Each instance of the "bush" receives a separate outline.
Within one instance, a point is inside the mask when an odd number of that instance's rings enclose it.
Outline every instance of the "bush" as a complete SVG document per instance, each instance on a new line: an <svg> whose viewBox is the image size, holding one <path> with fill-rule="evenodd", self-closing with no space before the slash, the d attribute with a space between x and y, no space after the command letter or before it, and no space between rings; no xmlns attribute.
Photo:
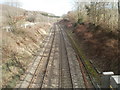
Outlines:
<svg viewBox="0 0 120 90"><path fill-rule="evenodd" d="M74 26L75 28L77 25L77 23L75 23Z"/></svg>
<svg viewBox="0 0 120 90"><path fill-rule="evenodd" d="M79 24L83 23L83 19L81 17L80 20L79 18L77 23Z"/></svg>
<svg viewBox="0 0 120 90"><path fill-rule="evenodd" d="M30 16L25 20L31 22L35 22L35 18L36 20L35 16Z"/></svg>

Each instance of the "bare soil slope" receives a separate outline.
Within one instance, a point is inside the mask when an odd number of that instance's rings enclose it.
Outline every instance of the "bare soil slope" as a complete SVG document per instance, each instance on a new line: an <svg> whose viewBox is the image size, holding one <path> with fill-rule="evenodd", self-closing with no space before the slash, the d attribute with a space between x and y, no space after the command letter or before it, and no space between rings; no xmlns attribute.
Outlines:
<svg viewBox="0 0 120 90"><path fill-rule="evenodd" d="M86 57L94 63L95 67L97 67L101 72L106 71L112 71L116 74L120 74L119 62L120 64L119 58L120 50L118 48L119 44L118 43L120 37L118 35L118 31L111 31L103 28L99 26L95 26L94 24L90 23L82 23L84 24L79 24L75 27L72 27L73 31L73 34L74 32L77 36L77 39L79 39L80 44L81 42L80 49L81 47ZM69 26L68 24L71 22L67 22L63 21L63 24L67 26ZM70 26L69 28L71 29Z"/></svg>

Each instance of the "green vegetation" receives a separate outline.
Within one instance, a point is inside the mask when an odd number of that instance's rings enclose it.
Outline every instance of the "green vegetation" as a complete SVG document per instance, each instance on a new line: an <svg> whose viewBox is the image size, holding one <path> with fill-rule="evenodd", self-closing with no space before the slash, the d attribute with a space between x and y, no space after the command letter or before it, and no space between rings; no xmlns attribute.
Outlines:
<svg viewBox="0 0 120 90"><path fill-rule="evenodd" d="M67 29L67 34L72 44L76 51L79 55L85 64L85 65L87 69L90 74L97 82L98 83L100 84L100 76L93 67L90 62L88 58L86 58L84 51L81 49L79 41L77 40L73 34L75 34L70 32L72 31L68 30Z"/></svg>
<svg viewBox="0 0 120 90"><path fill-rule="evenodd" d="M59 16L51 15L47 13L41 13L42 15L50 17L59 18L61 17Z"/></svg>
<svg viewBox="0 0 120 90"><path fill-rule="evenodd" d="M79 18L77 22L79 24L83 23L83 18Z"/></svg>
<svg viewBox="0 0 120 90"><path fill-rule="evenodd" d="M20 76L24 74L25 70L23 66L21 69L20 65L21 64L14 61L16 60L8 60L8 62L6 62L6 63L2 65L2 70L4 80L5 78L4 77L8 77L5 79L9 79L5 81L7 81L5 86L3 87L10 88L14 87L19 80L20 80ZM13 71L13 69L14 69L14 70Z"/></svg>
<svg viewBox="0 0 120 90"><path fill-rule="evenodd" d="M26 21L32 22L35 22L36 17L33 15L32 15L28 17L27 16Z"/></svg>
<svg viewBox="0 0 120 90"><path fill-rule="evenodd" d="M6 87L7 88L11 88L15 86L16 84L20 79L20 75L16 74L17 75L12 76L12 78L8 83Z"/></svg>

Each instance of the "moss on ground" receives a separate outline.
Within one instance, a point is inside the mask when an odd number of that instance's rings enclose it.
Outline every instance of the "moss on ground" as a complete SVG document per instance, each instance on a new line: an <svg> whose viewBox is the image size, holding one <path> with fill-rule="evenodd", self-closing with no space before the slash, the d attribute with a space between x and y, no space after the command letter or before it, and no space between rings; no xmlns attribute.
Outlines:
<svg viewBox="0 0 120 90"><path fill-rule="evenodd" d="M74 37L74 33L71 32L71 30L67 30L67 34L72 44L76 51L84 62L90 74L97 82L98 83L100 84L100 76L96 71L91 64L89 59L86 57L84 51L81 49L79 41Z"/></svg>
<svg viewBox="0 0 120 90"><path fill-rule="evenodd" d="M25 70L24 72L24 69L18 66L18 62L17 64L14 60L9 59L11 60L9 60L5 63L2 65L2 75L3 73L2 78L4 81L4 86L2 87L7 88L12 88L16 86L17 82L19 82L20 78L20 76L24 74Z"/></svg>

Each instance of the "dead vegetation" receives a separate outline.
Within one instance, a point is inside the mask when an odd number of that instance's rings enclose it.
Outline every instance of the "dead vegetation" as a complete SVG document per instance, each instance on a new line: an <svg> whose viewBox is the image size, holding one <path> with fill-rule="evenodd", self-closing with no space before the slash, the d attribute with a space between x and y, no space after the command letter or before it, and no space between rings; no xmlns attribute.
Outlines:
<svg viewBox="0 0 120 90"><path fill-rule="evenodd" d="M74 29L73 31L77 36L76 40L78 37L80 44L80 49L81 47L85 55L88 59L92 61L96 68L97 67L101 72L106 71L112 71L116 74L120 74L119 71L119 65L118 56L120 53L120 51L118 49L118 37L119 39L117 32L109 32L104 30L104 28L100 27L98 28L90 23L86 23L83 25L77 25Z"/></svg>
<svg viewBox="0 0 120 90"><path fill-rule="evenodd" d="M119 63L120 63L119 58L120 51L118 47L119 47L119 38L120 40L119 33L119 18L120 16L119 9L120 11L119 2L88 2L82 2L76 1L75 4L76 10L68 12L69 13L62 18L69 20L72 24L73 22L73 34L75 31L75 33L78 37L81 44L81 46L80 46L83 50L85 55L91 60L93 61L95 66L102 72L103 71L112 71L116 74L120 74Z"/></svg>
<svg viewBox="0 0 120 90"><path fill-rule="evenodd" d="M48 22L48 18L40 14L42 13L38 11L36 12L32 11L28 11L18 8L6 5L2 5L2 11L1 9L2 15L2 19L4 19L4 22L2 22L1 32L0 33L2 36L0 36L0 39L3 41L0 43L0 47L2 47L2 83L2 87L4 88L6 87L11 88L15 87L16 83L18 83L20 79L20 78L25 72L28 66L36 55L37 52L41 46L40 44L47 35L51 26L51 24L49 24L54 21L53 18L50 18L51 22L49 23ZM34 15L36 15L36 17L32 18L30 17ZM27 20L29 18L32 20ZM25 25L29 25L30 26L25 26ZM3 27L5 28L2 28Z"/></svg>
<svg viewBox="0 0 120 90"><path fill-rule="evenodd" d="M24 74L24 73L27 68L27 67L35 55L35 53L39 50L40 46L40 41L42 41L47 34L48 33L48 29L50 26L46 24L46 25L44 24L44 25L40 25L35 26L31 28L23 29L20 30L15 33L9 32L5 32L4 30L2 35L5 36L2 39L2 57L3 55L2 60L2 64L3 72L4 76L2 77L3 83L3 87L14 87L15 85L19 80L21 75ZM16 81L11 81L14 80ZM45 25L45 26L44 28L44 26Z"/></svg>

